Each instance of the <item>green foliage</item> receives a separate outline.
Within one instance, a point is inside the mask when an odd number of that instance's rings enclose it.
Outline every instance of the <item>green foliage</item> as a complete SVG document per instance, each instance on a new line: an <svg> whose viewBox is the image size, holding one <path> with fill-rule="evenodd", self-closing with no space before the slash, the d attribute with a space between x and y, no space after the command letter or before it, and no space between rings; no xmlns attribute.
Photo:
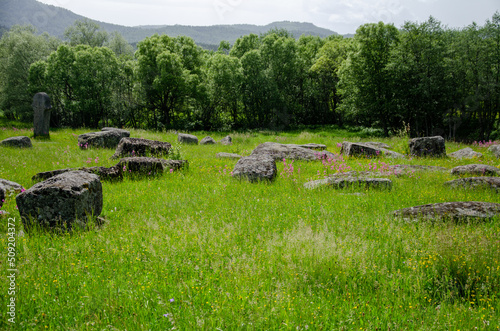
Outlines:
<svg viewBox="0 0 500 331"><path fill-rule="evenodd" d="M107 42L109 35L104 31L100 31L100 26L96 23L88 19L84 19L75 22L72 26L68 27L65 31L64 36L68 41L71 46L82 45L88 45L92 47L102 47Z"/></svg>

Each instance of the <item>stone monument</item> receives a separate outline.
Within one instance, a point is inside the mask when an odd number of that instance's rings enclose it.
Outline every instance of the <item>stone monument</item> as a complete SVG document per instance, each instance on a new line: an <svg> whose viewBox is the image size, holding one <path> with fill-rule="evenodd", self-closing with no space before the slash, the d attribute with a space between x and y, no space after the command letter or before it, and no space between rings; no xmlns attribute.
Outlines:
<svg viewBox="0 0 500 331"><path fill-rule="evenodd" d="M50 113L51 105L50 98L45 92L40 92L34 95L32 107L34 111L34 137L49 137Z"/></svg>

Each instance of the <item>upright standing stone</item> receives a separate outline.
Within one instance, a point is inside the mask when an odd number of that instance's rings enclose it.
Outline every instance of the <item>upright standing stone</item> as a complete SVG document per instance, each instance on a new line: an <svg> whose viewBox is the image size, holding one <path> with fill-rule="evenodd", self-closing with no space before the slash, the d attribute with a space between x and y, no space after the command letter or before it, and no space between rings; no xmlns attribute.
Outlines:
<svg viewBox="0 0 500 331"><path fill-rule="evenodd" d="M417 156L444 157L446 157L446 153L445 142L444 138L440 136L433 136L435 137L430 137L414 138L409 141L410 154Z"/></svg>
<svg viewBox="0 0 500 331"><path fill-rule="evenodd" d="M50 98L45 92L40 92L34 95L32 106L34 111L34 137L49 137L50 113L51 105Z"/></svg>

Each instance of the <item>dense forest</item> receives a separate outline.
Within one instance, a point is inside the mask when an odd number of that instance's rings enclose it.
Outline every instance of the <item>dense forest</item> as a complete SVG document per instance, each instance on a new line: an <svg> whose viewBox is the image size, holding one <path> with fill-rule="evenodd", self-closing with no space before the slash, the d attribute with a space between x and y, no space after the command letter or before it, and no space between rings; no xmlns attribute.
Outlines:
<svg viewBox="0 0 500 331"><path fill-rule="evenodd" d="M260 35L252 34L242 36L232 45L224 40L216 51L204 50L189 37L182 36L154 35L139 42L135 50L119 33L108 34L92 21L78 21L66 30L63 41L45 34L38 35L32 26L14 26L0 39L0 108L9 119L32 121L31 103L34 92L45 91L51 96L53 105L51 123L53 127L77 127L122 126L160 130L171 129L194 130L291 129L315 125L326 125L366 127L375 134L390 135L406 130L413 136L440 134L450 139L465 140L497 139L500 135L500 12L480 26L474 23L461 29L449 29L432 17L421 23L408 22L398 29L393 24L373 23L360 26L353 38L301 36L298 40L286 30L274 30Z"/></svg>

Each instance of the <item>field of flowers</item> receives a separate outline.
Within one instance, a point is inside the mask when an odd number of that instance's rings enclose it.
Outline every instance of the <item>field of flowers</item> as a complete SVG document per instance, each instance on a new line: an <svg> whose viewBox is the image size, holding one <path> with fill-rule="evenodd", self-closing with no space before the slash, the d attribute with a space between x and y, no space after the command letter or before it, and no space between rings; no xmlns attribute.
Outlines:
<svg viewBox="0 0 500 331"><path fill-rule="evenodd" d="M215 158L218 151L247 155L262 142L326 144L331 152L339 154L341 141L372 141L376 138L360 138L347 131L331 130L293 133L272 132L232 133L233 145L181 145L181 157L189 161L189 168L155 177L103 184L105 224L101 227L59 235L43 232L23 233L14 197L8 197L2 209L10 214L0 218L0 265L6 270L8 255L8 218L16 218L16 324L9 322L6 306L10 299L7 272L2 272L0 326L2 330L164 330L172 329L243 330L390 330L498 330L500 326L500 216L483 223L407 222L390 216L394 210L423 204L453 201L500 202L499 195L490 189L464 190L445 187L443 183L454 178L447 172L416 171L400 177L387 169L394 164L436 165L449 168L470 163L483 163L500 167L500 160L487 153L488 142L468 146L447 141L447 153L466 147L485 154L482 159L466 160L422 158L390 159L343 158L311 162L284 160L277 163L279 175L274 182L254 184L232 178L231 172L237 161ZM117 161L109 159L114 151L106 149L79 149L76 136L87 131L65 129L51 132L51 140L33 141L34 148L25 150L0 147L0 177L31 187L31 177L38 172L73 167L114 165ZM392 190L377 191L352 188L341 190L322 188L309 191L302 186L305 182L348 170L384 170L393 182ZM131 130L131 136L176 143L176 133ZM31 135L30 130L0 129L0 140L16 135ZM401 138L377 139L392 146L398 152L406 152ZM228 133L194 132L200 139L208 135L218 141Z"/></svg>

